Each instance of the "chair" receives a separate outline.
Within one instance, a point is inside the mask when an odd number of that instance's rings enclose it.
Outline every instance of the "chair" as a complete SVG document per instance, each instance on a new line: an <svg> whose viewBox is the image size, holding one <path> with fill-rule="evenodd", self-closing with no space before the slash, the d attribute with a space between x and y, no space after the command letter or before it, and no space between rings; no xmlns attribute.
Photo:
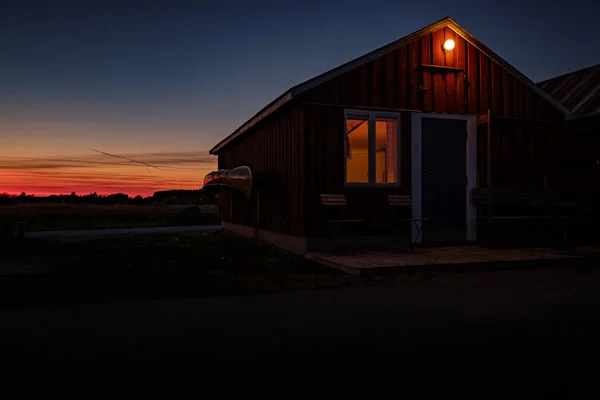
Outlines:
<svg viewBox="0 0 600 400"><path fill-rule="evenodd" d="M325 208L326 217L329 230L335 240L340 228L343 225L351 226L359 223L363 223L365 219L353 219L343 218L344 212L347 208L347 203L344 194L320 194L322 204ZM352 239L352 234L349 239L348 247L351 243Z"/></svg>
<svg viewBox="0 0 600 400"><path fill-rule="evenodd" d="M414 226L416 234L413 240L409 240L410 246L412 248L416 242L423 239L422 230L418 222L427 221L426 217L416 219L412 211L412 196L410 195L388 194L388 203L392 210L393 218L395 224L401 221L411 221L411 231ZM410 218L404 218L400 212L394 212L399 209L408 209Z"/></svg>

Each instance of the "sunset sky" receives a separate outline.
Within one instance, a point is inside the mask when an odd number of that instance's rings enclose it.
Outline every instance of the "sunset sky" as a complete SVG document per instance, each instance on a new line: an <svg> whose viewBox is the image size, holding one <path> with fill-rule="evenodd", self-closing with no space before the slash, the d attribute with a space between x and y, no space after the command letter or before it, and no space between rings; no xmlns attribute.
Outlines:
<svg viewBox="0 0 600 400"><path fill-rule="evenodd" d="M147 195L157 190L201 187L203 175L216 168L216 159L207 150L269 102L294 85L449 15L535 82L600 62L600 46L597 41L597 18L600 6L587 1L552 2L520 1L351 1L215 1L49 1L5 0L0 7L0 193L109 193L118 192Z"/></svg>

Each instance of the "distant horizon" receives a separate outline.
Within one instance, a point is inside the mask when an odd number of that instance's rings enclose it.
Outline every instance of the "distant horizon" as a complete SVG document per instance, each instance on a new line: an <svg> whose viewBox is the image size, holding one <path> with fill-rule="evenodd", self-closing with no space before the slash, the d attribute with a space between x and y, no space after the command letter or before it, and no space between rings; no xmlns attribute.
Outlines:
<svg viewBox="0 0 600 400"><path fill-rule="evenodd" d="M79 197L90 195L95 193L99 196L105 196L118 194L122 194L126 195L131 198L133 198L139 195L145 198L147 197L151 197L157 192L163 192L184 190L187 191L200 190L204 188L202 186L197 188L181 189L182 188L165 189L157 190L146 195L141 193L137 194L132 194L121 192L108 192L104 193L94 192L80 192L82 193L75 192L75 194ZM7 192L0 192L0 195L19 196L23 193L27 196L39 197L62 196L69 196L74 192L63 193L28 193L24 191L11 193Z"/></svg>
<svg viewBox="0 0 600 400"><path fill-rule="evenodd" d="M86 194L92 193L105 194L123 193L132 196L140 195L147 197L158 191L171 190L195 190L202 187L204 176L217 167L217 159L206 151L139 153L111 153L100 150L89 150L87 154L66 156L28 157L0 156L0 193L7 193L11 195L18 195L24 192L31 195L42 196L77 193Z"/></svg>
<svg viewBox="0 0 600 400"><path fill-rule="evenodd" d="M94 192L80 192L82 193L75 192L77 196L82 196L89 195L95 193L99 196L104 196L118 194L122 194L127 195L131 198L135 197L139 195L143 197L151 197L156 192L166 191L187 190L198 190L203 188L198 186L198 188L188 189L182 189L178 188L172 189L163 189L152 192L148 192L148 194L140 193L133 194L129 193L121 192L108 192L104 193ZM69 196L74 192L62 193L29 193L24 191L11 193L7 192L0 192L0 195L7 194L11 196L18 196L24 193L28 196L39 197L62 196Z"/></svg>

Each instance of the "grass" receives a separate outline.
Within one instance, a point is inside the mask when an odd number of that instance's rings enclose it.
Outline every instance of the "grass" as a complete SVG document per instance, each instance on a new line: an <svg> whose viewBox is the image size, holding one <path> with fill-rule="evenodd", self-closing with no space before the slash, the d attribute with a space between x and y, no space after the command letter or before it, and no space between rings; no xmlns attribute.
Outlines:
<svg viewBox="0 0 600 400"><path fill-rule="evenodd" d="M25 239L4 243L0 257L0 290L0 305L6 307L19 307L54 304L197 297L270 292L295 289L319 288L344 286L357 279L254 240L219 231L214 232L124 237L71 242Z"/></svg>
<svg viewBox="0 0 600 400"><path fill-rule="evenodd" d="M186 206L163 206L145 205L135 206L131 205L123 206L72 205L65 204L55 205L42 205L25 204L21 205L14 205L0 206L0 227L13 225L17 222L26 222L28 231L69 230L90 229L127 228L157 227L187 224L219 224L216 206L204 205L199 206L205 215L199 218L190 218L181 215Z"/></svg>

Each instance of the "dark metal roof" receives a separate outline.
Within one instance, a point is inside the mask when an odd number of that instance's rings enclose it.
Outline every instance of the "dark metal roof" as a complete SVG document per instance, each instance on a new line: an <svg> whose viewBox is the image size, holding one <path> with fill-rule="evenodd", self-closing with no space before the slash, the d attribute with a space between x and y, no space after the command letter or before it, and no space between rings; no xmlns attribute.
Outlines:
<svg viewBox="0 0 600 400"><path fill-rule="evenodd" d="M576 71L537 83L543 89L551 95L555 99L560 102L572 112L574 118L582 118L600 115L600 64Z"/></svg>

